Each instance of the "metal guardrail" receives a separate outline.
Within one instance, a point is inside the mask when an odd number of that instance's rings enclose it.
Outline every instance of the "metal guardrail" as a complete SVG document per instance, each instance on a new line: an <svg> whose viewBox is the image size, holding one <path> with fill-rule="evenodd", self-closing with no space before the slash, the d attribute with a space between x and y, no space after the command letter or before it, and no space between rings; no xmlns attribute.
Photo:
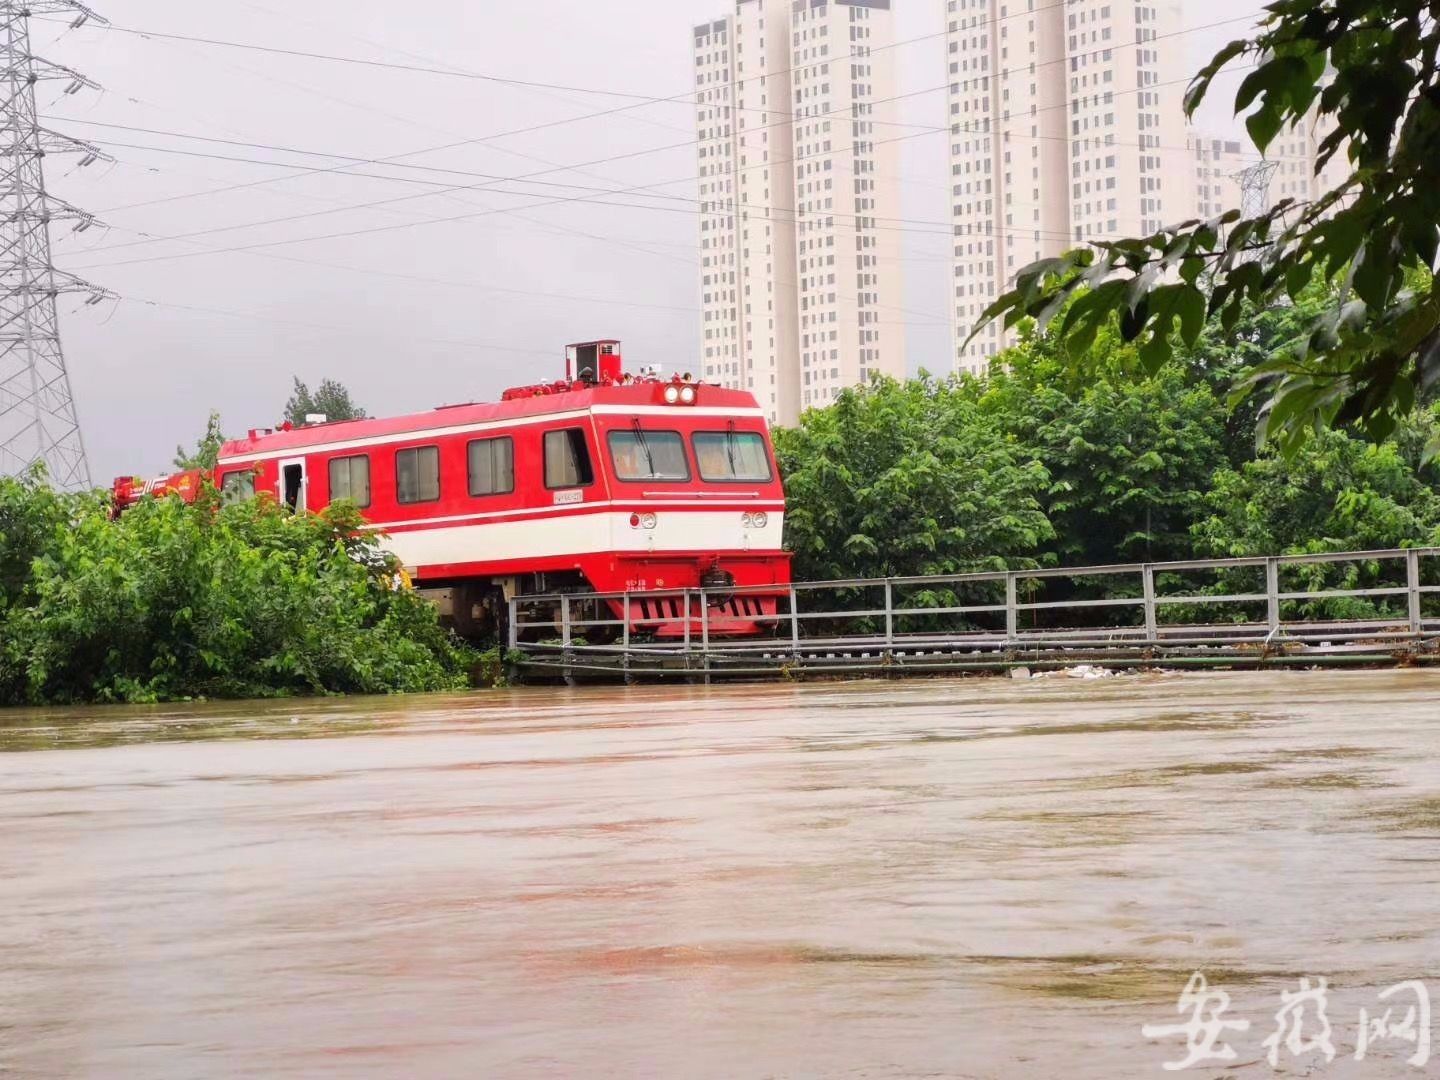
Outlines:
<svg viewBox="0 0 1440 1080"><path fill-rule="evenodd" d="M948 654L955 666L996 666L1088 651L1121 660L1198 651L1261 649L1278 656L1305 646L1310 656L1323 644L1331 655L1364 643L1372 653L1424 642L1440 624L1440 607L1428 626L1424 600L1439 591L1440 547L1312 554L841 580L727 588L536 594L509 600L509 647L524 654L526 666L631 674L639 668L655 672L759 674L806 665L824 669L886 667ZM775 612L763 620L770 632L751 637L721 638L711 634L713 607L746 595L774 601ZM1349 563L1369 567L1370 587L1281 588L1286 569ZM1286 618L1297 604L1323 605L1340 600L1383 602L1389 610L1375 618ZM1263 586L1233 592L1173 591L1188 576L1263 570ZM1033 598L1049 583L1067 580L1104 593L1056 600ZM634 609L640 600L673 602L674 617L636 619ZM992 592L974 602L914 603L916 591L958 600L960 593ZM647 635L657 621L667 622L676 637L657 641ZM1230 617L1195 622L1196 609L1218 610ZM1166 611L1184 611L1189 621L1166 622ZM857 606L834 606L839 601L864 601Z"/></svg>

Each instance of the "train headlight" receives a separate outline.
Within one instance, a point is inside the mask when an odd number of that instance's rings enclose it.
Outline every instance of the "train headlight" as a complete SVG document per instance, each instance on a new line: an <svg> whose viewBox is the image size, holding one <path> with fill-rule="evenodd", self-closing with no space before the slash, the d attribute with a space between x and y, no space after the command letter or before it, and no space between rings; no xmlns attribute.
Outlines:
<svg viewBox="0 0 1440 1080"><path fill-rule="evenodd" d="M754 523L754 516L749 512L744 512L741 519L742 527L747 528L752 527Z"/></svg>
<svg viewBox="0 0 1440 1080"><path fill-rule="evenodd" d="M679 387L672 384L666 387L663 394L664 400L667 404L677 404L680 399L681 392Z"/></svg>
<svg viewBox="0 0 1440 1080"><path fill-rule="evenodd" d="M768 514L763 511L757 511L752 516L752 523L755 528L765 528L768 524Z"/></svg>
<svg viewBox="0 0 1440 1080"><path fill-rule="evenodd" d="M657 516L652 512L646 512L640 516L640 524L642 528L649 530L655 529L657 524Z"/></svg>
<svg viewBox="0 0 1440 1080"><path fill-rule="evenodd" d="M696 389L692 386L686 385L679 390L679 398L680 402L688 405L694 404L696 400Z"/></svg>

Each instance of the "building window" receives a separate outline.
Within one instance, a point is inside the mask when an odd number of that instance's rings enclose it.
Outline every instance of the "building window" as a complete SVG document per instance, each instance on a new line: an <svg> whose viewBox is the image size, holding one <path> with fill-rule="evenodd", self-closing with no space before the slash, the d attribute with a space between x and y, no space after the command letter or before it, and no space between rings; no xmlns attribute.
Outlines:
<svg viewBox="0 0 1440 1080"><path fill-rule="evenodd" d="M514 489L513 438L503 437L471 441L467 448L468 493L473 497L511 493Z"/></svg>
<svg viewBox="0 0 1440 1080"><path fill-rule="evenodd" d="M368 507L371 502L370 463L367 454L333 459L328 464L329 497L332 502L338 499L349 499L361 508Z"/></svg>
<svg viewBox="0 0 1440 1080"><path fill-rule="evenodd" d="M396 495L398 503L409 504L438 501L440 494L439 463L438 446L427 446L396 451Z"/></svg>

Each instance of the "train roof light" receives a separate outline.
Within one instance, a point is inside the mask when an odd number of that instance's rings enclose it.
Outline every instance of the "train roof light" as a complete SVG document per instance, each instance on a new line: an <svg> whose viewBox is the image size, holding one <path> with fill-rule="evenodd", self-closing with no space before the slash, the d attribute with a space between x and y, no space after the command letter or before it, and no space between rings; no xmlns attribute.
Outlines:
<svg viewBox="0 0 1440 1080"><path fill-rule="evenodd" d="M665 388L663 395L665 403L673 405L676 404L681 400L681 389L678 385L671 384Z"/></svg>
<svg viewBox="0 0 1440 1080"><path fill-rule="evenodd" d="M694 404L697 396L695 387L691 385L686 385L679 390L679 399L681 403L688 405Z"/></svg>

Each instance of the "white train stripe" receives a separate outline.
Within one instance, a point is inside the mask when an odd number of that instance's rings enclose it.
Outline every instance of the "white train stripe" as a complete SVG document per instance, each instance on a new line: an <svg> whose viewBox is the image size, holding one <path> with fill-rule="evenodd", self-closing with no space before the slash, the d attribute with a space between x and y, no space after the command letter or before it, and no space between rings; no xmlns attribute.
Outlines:
<svg viewBox="0 0 1440 1080"><path fill-rule="evenodd" d="M381 545L394 553L407 568L482 562L495 562L611 552L642 554L648 551L693 552L698 557L717 551L753 551L759 553L779 553L783 531L783 512L771 513L765 529L743 528L738 512L698 512L662 516L654 530L631 527L628 512L610 512L600 515L568 516L454 526L389 534Z"/></svg>
<svg viewBox="0 0 1440 1080"><path fill-rule="evenodd" d="M763 510L771 514L784 510L783 500L739 501L727 504L709 500L703 503L687 500L626 500L622 499L584 503L471 513L438 517L428 517L382 523L367 523L365 527L371 530L400 530L437 524L495 520L528 515L545 515L544 520L553 520L557 516L579 514L592 515L610 507L635 503L644 507L645 512L657 507L712 511L728 506L737 512ZM624 513L627 523L630 512L642 512L627 509Z"/></svg>

